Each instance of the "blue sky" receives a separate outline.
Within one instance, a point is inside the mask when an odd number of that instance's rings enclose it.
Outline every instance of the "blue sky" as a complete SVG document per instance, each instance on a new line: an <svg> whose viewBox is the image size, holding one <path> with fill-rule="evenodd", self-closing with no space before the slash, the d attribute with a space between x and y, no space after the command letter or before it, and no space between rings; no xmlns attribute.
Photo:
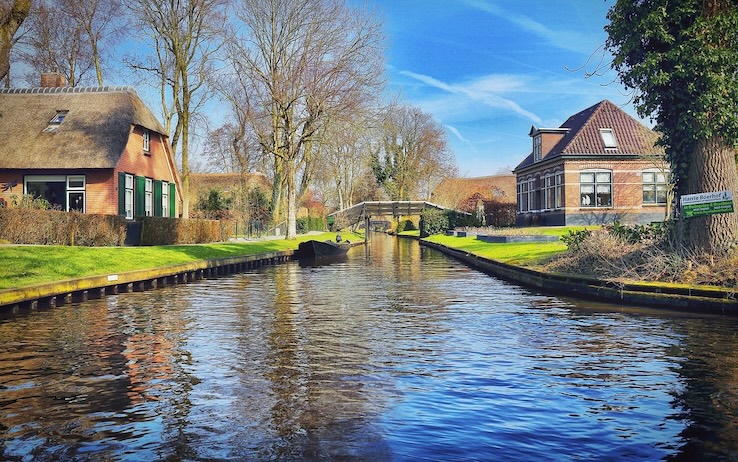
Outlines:
<svg viewBox="0 0 738 462"><path fill-rule="evenodd" d="M532 124L541 127L558 127L571 115L604 99L608 99L635 116L629 96L619 84L613 70L600 77L586 78L583 70L575 70L586 64L593 53L600 58L598 51L605 41L606 13L615 0L365 0L384 20L387 39L387 68L388 92L398 94L406 101L433 115L447 130L449 143L456 155L461 175L470 177L490 175L507 166L514 168L531 150L531 139L527 136Z"/></svg>

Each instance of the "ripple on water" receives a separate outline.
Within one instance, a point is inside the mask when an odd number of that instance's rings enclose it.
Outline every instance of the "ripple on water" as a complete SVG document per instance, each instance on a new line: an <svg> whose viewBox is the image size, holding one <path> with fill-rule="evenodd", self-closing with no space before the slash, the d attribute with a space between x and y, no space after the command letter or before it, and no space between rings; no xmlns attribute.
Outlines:
<svg viewBox="0 0 738 462"><path fill-rule="evenodd" d="M614 309L543 295L477 273L415 243L376 238L369 253L355 248L345 262L324 266L281 265L236 275L141 293L127 294L0 319L0 460L364 460L659 460L669 457L715 459L738 451L736 321L727 318L681 316Z"/></svg>

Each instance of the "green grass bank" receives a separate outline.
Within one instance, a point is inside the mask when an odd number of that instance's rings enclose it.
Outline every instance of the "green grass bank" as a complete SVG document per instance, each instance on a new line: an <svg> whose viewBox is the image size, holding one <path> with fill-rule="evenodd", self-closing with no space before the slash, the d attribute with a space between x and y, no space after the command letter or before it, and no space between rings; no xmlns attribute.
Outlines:
<svg viewBox="0 0 738 462"><path fill-rule="evenodd" d="M242 241L207 244L140 247L78 247L58 246L0 245L0 290L24 287L64 280L161 267L206 260L253 255L297 249L300 242L312 239L323 240L335 240L336 233L300 235L296 240L272 240ZM360 235L342 233L343 240L360 241L364 237Z"/></svg>

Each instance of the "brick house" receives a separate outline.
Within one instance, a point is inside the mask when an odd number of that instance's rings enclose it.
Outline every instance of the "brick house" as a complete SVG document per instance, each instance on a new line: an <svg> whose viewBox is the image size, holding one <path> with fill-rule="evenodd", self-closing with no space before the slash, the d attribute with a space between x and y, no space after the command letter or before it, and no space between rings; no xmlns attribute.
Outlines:
<svg viewBox="0 0 738 462"><path fill-rule="evenodd" d="M122 215L131 220L139 216L177 217L181 206L180 180L165 131L132 87L64 87L63 77L55 78L56 74L44 74L41 88L0 90L0 152L0 205L8 205L23 194L46 198L55 208L68 211L74 210L92 214Z"/></svg>
<svg viewBox="0 0 738 462"><path fill-rule="evenodd" d="M604 100L570 117L558 128L531 128L529 135L532 139L532 151L514 170L517 186L517 226L538 225L586 225L618 222L643 224L663 220L667 211L669 168L663 157L663 149L654 145L658 139L658 135L609 101Z"/></svg>

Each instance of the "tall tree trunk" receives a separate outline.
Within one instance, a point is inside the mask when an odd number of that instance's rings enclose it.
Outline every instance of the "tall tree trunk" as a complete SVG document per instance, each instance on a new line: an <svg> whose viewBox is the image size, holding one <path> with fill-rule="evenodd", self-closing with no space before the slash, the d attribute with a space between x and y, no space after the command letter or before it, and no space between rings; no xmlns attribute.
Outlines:
<svg viewBox="0 0 738 462"><path fill-rule="evenodd" d="M287 188L287 226L286 239L295 239L296 235L297 195L298 197L297 184L294 172L287 172L286 178Z"/></svg>
<svg viewBox="0 0 738 462"><path fill-rule="evenodd" d="M5 14L7 11L7 16L3 15L3 20L0 24L0 80L6 78L6 87L10 88L10 52L14 42L14 36L17 31L30 12L32 0L16 0L11 3L3 2L0 12Z"/></svg>
<svg viewBox="0 0 738 462"><path fill-rule="evenodd" d="M692 193L728 191L738 194L738 174L736 167L735 151L723 138L715 136L703 141L698 142L691 158L691 167L687 180L687 192ZM719 214L690 218L686 218L684 242L689 250L714 254L721 254L728 250L736 241L738 237L738 213Z"/></svg>

